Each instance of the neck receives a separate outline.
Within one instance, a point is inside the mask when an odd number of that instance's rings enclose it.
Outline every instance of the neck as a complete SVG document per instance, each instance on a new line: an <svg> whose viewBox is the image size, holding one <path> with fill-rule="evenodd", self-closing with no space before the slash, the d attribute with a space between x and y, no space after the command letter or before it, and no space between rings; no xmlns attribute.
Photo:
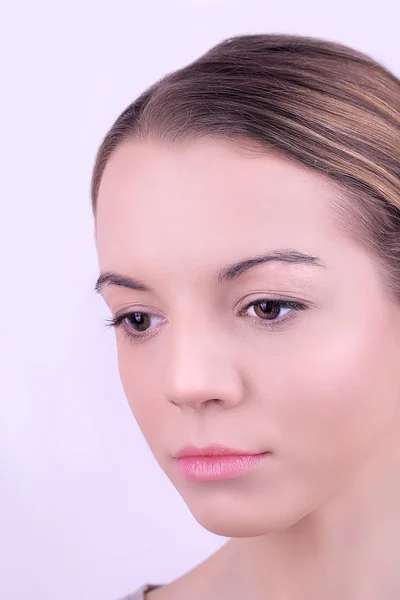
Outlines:
<svg viewBox="0 0 400 600"><path fill-rule="evenodd" d="M400 554L400 428L396 427L379 454L367 462L345 490L320 509L312 513L290 528L281 532L253 538L231 540L226 546L231 572L229 576L235 590L230 597L245 597L244 588L248 596L255 599L264 598L267 589L272 599L299 600L360 598L364 600L383 600L400 597L400 560L395 560Z"/></svg>

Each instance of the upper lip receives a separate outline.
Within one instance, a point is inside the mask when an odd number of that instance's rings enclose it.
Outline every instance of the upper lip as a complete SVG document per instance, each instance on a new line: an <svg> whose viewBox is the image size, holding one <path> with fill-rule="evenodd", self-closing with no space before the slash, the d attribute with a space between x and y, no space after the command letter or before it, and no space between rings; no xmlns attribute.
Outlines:
<svg viewBox="0 0 400 600"><path fill-rule="evenodd" d="M188 445L182 448L176 453L175 458L193 457L218 456L245 456L261 454L264 452L257 451L241 450L229 448L218 444L201 447L197 447L193 445Z"/></svg>

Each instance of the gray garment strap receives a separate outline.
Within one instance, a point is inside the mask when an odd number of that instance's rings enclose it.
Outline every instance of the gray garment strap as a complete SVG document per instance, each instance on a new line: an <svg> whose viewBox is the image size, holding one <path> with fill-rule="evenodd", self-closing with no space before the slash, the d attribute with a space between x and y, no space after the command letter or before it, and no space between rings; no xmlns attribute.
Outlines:
<svg viewBox="0 0 400 600"><path fill-rule="evenodd" d="M123 597L118 599L119 600L145 600L144 597L145 593L162 586L154 585L145 585L140 588L134 592Z"/></svg>

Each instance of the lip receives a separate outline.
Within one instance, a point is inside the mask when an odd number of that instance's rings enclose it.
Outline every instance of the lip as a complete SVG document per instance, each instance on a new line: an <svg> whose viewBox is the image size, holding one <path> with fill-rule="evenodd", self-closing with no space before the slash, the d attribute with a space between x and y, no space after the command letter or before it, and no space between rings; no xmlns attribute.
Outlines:
<svg viewBox="0 0 400 600"><path fill-rule="evenodd" d="M181 449L175 456L179 473L186 479L194 481L214 481L230 479L235 479L252 470L262 463L271 452L267 451L259 452L232 449L219 445L214 445L200 448L190 445Z"/></svg>

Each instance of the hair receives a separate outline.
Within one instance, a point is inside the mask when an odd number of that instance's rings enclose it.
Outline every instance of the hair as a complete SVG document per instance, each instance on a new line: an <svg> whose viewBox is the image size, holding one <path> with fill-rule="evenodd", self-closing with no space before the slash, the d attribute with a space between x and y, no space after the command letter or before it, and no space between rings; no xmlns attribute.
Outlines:
<svg viewBox="0 0 400 600"><path fill-rule="evenodd" d="M236 36L222 41L190 64L166 75L146 90L121 113L107 133L98 150L92 174L91 189L92 208L95 215L98 193L103 173L110 156L122 144L132 139L155 139L171 144L207 137L232 141L246 150L273 151L330 179L342 193L344 201L335 204L341 222L377 260L380 266L379 275L393 297L400 302L400 82L397 77L367 55L340 44L314 38L290 35L256 34Z"/></svg>

